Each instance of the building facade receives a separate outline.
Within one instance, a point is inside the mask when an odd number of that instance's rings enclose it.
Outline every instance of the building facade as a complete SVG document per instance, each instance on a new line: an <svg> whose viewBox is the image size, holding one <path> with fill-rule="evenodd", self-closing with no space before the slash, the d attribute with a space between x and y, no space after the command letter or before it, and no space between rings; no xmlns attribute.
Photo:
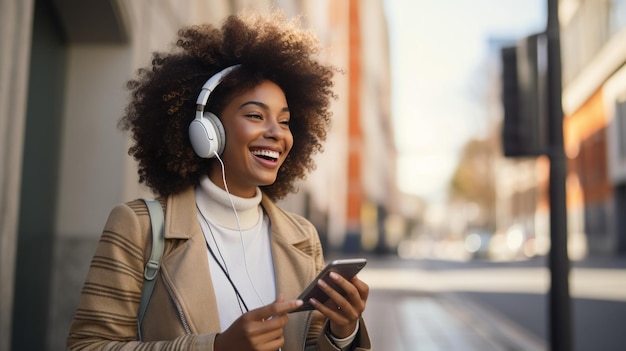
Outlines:
<svg viewBox="0 0 626 351"><path fill-rule="evenodd" d="M626 222L623 215L626 211L626 152L623 146L626 139L625 117L626 85L626 27L626 0L561 0L560 8L562 55L564 126L565 148L568 159L567 187L570 222L585 234L589 255L626 255Z"/></svg>
<svg viewBox="0 0 626 351"><path fill-rule="evenodd" d="M624 102L626 98L626 32L626 0L560 0L559 7L563 93L562 97L564 117L563 123L564 145L567 160L566 193L568 237L568 250L571 259L580 259L586 256L626 256L626 222L623 215L626 210L624 190L626 178L625 148L626 132L624 121ZM498 226L501 230L515 222L531 230L534 242L533 252L540 255L548 253L550 242L549 161L546 156L535 158L517 159L505 159L498 161Z"/></svg>

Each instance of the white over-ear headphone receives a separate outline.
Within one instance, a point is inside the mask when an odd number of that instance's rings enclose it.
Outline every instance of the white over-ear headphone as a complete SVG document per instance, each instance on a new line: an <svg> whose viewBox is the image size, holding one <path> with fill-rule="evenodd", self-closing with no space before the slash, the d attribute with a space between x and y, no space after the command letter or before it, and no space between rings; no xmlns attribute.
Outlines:
<svg viewBox="0 0 626 351"><path fill-rule="evenodd" d="M190 124L189 129L189 136L192 147L197 155L204 158L211 158L222 153L225 145L225 134L223 126L217 116L213 113L203 111L212 91L218 86L225 76L240 65L235 65L226 68L209 78L205 83L197 99L197 106L195 118Z"/></svg>

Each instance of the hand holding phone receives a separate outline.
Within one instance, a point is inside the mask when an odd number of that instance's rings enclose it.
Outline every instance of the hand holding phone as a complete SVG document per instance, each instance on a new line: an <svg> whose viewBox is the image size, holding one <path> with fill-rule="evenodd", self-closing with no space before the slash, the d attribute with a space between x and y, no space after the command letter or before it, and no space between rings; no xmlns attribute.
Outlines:
<svg viewBox="0 0 626 351"><path fill-rule="evenodd" d="M309 299L313 298L321 303L325 303L329 298L320 288L317 284L318 280L322 279L330 286L341 294L345 296L345 292L328 276L332 272L336 272L349 281L366 265L367 261L365 258L355 258L353 259L341 259L330 262L317 276L301 294L298 298L303 301L303 305L290 312L297 312L311 310L315 309L314 308Z"/></svg>

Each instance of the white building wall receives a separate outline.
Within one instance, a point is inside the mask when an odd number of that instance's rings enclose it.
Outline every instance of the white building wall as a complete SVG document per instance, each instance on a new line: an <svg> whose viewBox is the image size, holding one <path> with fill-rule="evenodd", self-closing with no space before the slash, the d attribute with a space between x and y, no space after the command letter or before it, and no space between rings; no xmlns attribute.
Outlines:
<svg viewBox="0 0 626 351"><path fill-rule="evenodd" d="M62 131L61 168L56 232L58 236L85 235L99 236L103 224L109 211L123 196L122 190L124 186L124 157L119 157L126 154L124 135L115 128L116 121L123 111L126 98L122 87L131 70L131 57L128 48L120 45L73 45L68 50L67 84L64 119Z"/></svg>
<svg viewBox="0 0 626 351"><path fill-rule="evenodd" d="M387 204L387 200L393 192L393 185L390 180L394 179L395 157L395 150L391 138L390 103L390 81L389 42L386 21L382 2L378 0L361 1L362 47L362 62L361 113L361 123L363 131L363 158L362 169L364 191L368 200L381 204Z"/></svg>

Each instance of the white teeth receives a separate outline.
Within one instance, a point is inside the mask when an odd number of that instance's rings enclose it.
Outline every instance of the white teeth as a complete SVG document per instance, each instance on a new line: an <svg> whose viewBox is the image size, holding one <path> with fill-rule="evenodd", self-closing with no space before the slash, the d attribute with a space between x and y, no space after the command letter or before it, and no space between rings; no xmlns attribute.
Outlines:
<svg viewBox="0 0 626 351"><path fill-rule="evenodd" d="M275 151L267 150L255 150L251 151L253 155L258 156L276 159L278 159L279 155L279 152Z"/></svg>

